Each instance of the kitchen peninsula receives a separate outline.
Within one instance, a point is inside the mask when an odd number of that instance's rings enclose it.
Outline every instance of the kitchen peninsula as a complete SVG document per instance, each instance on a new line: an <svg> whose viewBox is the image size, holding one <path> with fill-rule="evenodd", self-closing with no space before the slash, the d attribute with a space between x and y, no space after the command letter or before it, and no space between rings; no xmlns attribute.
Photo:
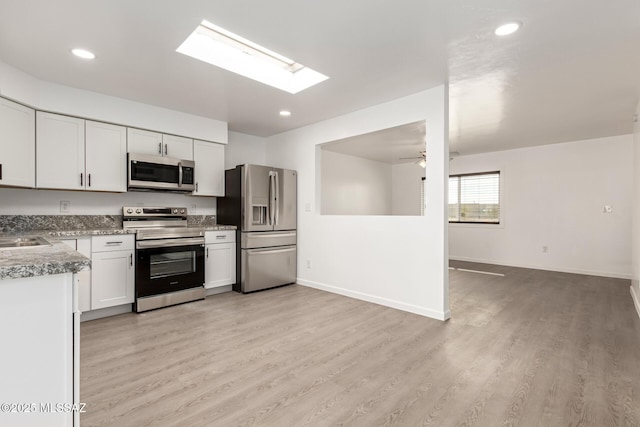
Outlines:
<svg viewBox="0 0 640 427"><path fill-rule="evenodd" d="M76 273L90 266L90 260L59 241L45 238L35 247L6 247L0 250L0 333L2 337L2 386L0 390L0 402L4 405L0 414L0 425L25 426L39 425L58 426L72 426L77 415L72 404L78 403L78 391L79 344ZM3 236L5 241L19 238Z"/></svg>

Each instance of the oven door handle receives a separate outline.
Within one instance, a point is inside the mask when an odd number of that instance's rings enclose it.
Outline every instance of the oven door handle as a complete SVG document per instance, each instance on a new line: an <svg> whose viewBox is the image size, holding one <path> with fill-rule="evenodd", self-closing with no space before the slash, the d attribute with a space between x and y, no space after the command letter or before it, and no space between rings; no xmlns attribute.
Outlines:
<svg viewBox="0 0 640 427"><path fill-rule="evenodd" d="M184 238L162 239L145 240L136 242L136 248L139 249L157 248L183 246L204 245L204 238L200 237L193 238Z"/></svg>

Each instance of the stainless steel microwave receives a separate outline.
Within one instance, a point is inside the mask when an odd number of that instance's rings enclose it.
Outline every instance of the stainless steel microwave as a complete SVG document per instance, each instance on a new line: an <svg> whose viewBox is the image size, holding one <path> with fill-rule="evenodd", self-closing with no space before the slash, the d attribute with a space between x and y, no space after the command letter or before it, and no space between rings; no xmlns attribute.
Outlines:
<svg viewBox="0 0 640 427"><path fill-rule="evenodd" d="M179 192L191 192L195 190L194 175L195 161L184 160L166 157L134 153L128 153L128 190L159 190Z"/></svg>

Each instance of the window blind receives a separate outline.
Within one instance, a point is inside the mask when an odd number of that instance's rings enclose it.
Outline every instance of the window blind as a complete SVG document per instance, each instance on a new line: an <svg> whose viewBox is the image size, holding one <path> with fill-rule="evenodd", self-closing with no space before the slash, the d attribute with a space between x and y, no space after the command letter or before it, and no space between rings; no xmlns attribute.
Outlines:
<svg viewBox="0 0 640 427"><path fill-rule="evenodd" d="M474 174L452 175L449 178L449 199L448 210L449 222L464 223L487 223L496 224L500 223L500 172L487 172Z"/></svg>

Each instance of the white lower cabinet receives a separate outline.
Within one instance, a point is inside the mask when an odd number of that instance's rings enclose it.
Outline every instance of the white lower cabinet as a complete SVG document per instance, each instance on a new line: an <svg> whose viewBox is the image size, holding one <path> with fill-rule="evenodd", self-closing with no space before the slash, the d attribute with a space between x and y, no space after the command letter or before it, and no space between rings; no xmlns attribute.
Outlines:
<svg viewBox="0 0 640 427"><path fill-rule="evenodd" d="M209 231L205 232L205 288L209 289L236 283L236 254L235 231L231 230L229 231Z"/></svg>
<svg viewBox="0 0 640 427"><path fill-rule="evenodd" d="M134 299L134 247L135 243L133 235L92 236L91 299L91 310L133 303Z"/></svg>

